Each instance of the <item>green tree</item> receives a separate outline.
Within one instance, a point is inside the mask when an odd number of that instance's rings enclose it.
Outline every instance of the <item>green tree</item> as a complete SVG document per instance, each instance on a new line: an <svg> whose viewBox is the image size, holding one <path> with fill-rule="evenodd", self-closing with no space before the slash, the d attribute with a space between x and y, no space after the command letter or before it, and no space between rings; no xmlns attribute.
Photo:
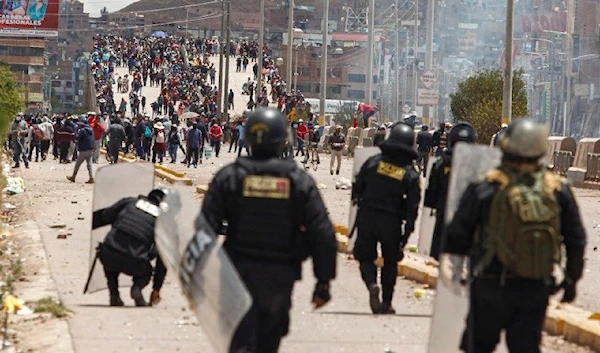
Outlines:
<svg viewBox="0 0 600 353"><path fill-rule="evenodd" d="M4 139L5 137L11 122L19 111L23 110L23 88L17 83L15 75L6 64L0 63L0 138Z"/></svg>
<svg viewBox="0 0 600 353"><path fill-rule="evenodd" d="M488 143L497 131L501 123L503 99L503 72L498 69L494 70L484 69L474 74L458 84L458 90L451 95L451 109L455 122L464 121L471 123L478 133L480 143ZM512 118L521 118L528 115L527 106L527 96L524 79L522 79L523 71L519 70L513 73L512 103Z"/></svg>

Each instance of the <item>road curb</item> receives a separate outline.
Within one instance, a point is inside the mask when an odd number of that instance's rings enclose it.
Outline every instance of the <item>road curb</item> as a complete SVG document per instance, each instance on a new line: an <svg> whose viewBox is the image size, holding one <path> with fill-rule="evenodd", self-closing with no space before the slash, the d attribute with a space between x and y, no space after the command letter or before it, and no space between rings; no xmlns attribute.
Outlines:
<svg viewBox="0 0 600 353"><path fill-rule="evenodd" d="M190 186L194 184L191 179L185 176L185 173L178 172L171 169L158 164L154 164L154 168L155 176L167 181L172 184L182 184ZM131 158L130 155L125 155L122 151L119 154L119 161L130 163L135 162L135 158ZM103 154L107 153L105 147L100 150Z"/></svg>
<svg viewBox="0 0 600 353"><path fill-rule="evenodd" d="M15 225L19 228L15 231L14 238L18 238L21 245L21 253L29 257L35 257L39 262L39 266L34 273L28 272L23 276L26 280L18 283L17 290L17 294L19 298L25 301L34 301L49 296L61 300L56 283L51 273L46 250L41 234L40 229L36 221L32 220L28 220ZM54 319L50 329L53 334L51 351L58 351L66 353L75 353L73 340L68 320L62 319ZM29 204L34 205L28 194L27 199ZM43 330L39 332L42 338L44 334L49 335ZM40 352L49 352L45 349L41 349Z"/></svg>
<svg viewBox="0 0 600 353"><path fill-rule="evenodd" d="M544 330L550 334L563 337L565 341L568 341L580 345L589 347L595 351L600 353L600 314L587 311L568 304L563 304L552 301L548 307L544 324ZM398 275L422 284L426 284L431 288L435 288L438 276L438 269L433 263L420 255L414 253L406 252L403 260L398 263ZM337 244L339 253L347 253L347 243L348 239L346 235L336 231ZM336 226L336 230L339 229L348 229L342 226ZM381 258L378 258L376 262L381 265Z"/></svg>

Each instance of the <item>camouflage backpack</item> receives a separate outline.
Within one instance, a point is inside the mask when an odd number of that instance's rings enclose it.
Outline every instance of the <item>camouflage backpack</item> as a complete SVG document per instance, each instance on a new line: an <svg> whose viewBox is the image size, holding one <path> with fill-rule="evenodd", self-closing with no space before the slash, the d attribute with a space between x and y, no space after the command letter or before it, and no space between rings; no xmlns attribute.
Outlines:
<svg viewBox="0 0 600 353"><path fill-rule="evenodd" d="M476 274L489 265L495 257L501 262L507 273L530 279L543 280L550 278L552 274L554 264L560 262L561 241L560 236L560 212L555 193L562 186L559 177L551 172L541 171L530 173L516 173L503 169L495 169L486 174L486 179L499 185L498 189L492 201L488 228L484 230L487 235L486 248L483 258L476 270Z"/></svg>

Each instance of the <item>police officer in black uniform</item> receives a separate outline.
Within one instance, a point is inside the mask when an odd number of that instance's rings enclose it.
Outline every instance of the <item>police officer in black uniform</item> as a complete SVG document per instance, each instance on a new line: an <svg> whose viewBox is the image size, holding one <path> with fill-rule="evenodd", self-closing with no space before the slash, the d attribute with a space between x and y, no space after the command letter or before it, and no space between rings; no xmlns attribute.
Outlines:
<svg viewBox="0 0 600 353"><path fill-rule="evenodd" d="M564 244L566 251L565 280L559 285L564 291L562 302L572 302L576 295L576 283L581 277L584 264L583 255L586 242L586 235L574 196L569 186L557 175L547 171L539 161L546 153L548 131L545 126L529 119L517 119L510 124L500 138L499 144L503 153L501 165L488 173L483 181L469 186L463 195L447 233L443 256L460 256L469 255L472 268L470 313L461 349L469 353L486 353L494 351L502 330L506 330L506 342L510 352L540 353L541 332L550 295L556 289L552 275L553 265L560 262L560 246ZM499 194L506 197L506 206L498 206ZM514 246L515 242L523 242L521 246ZM501 228L511 229L505 233Z"/></svg>
<svg viewBox="0 0 600 353"><path fill-rule="evenodd" d="M314 272L318 281L311 300L316 308L323 306L330 300L329 283L335 276L337 244L333 227L314 180L291 160L279 158L285 145L289 127L283 114L278 110L266 108L255 110L246 123L246 139L251 147L251 157L239 158L235 162L221 169L214 178L206 194L202 208L202 213L212 229L220 229L224 220L228 224L224 246L254 300L250 311L240 324L231 344L230 352L248 352L271 353L277 352L281 340L288 332L291 297L294 282L300 278L302 261L312 255Z"/></svg>
<svg viewBox="0 0 600 353"><path fill-rule="evenodd" d="M433 165L429 181L424 200L424 206L436 210L436 221L431 246L430 255L439 261L442 238L442 233L444 225L446 201L451 172L452 156L453 147L458 142L475 143L477 139L477 134L474 128L468 123L459 123L452 128L448 135L447 148L438 160Z"/></svg>
<svg viewBox="0 0 600 353"><path fill-rule="evenodd" d="M151 281L153 269L150 261L156 256L157 260L153 280L153 289L150 299L151 304L157 304L160 300L160 290L163 284L167 270L156 251L154 237L154 229L156 218L159 213L159 204L168 191L164 189L154 189L146 196L141 195L136 198L131 197L122 199L110 207L93 212L93 229L111 224L112 228L98 248L98 257L103 265L110 294L110 306L123 306L124 304L120 297L118 287L118 275L123 273L133 277L133 284L130 294L136 306L148 306L142 295L142 289Z"/></svg>
<svg viewBox="0 0 600 353"><path fill-rule="evenodd" d="M357 221L358 235L354 250L354 256L360 263L361 276L369 291L371 311L375 314L391 314L396 313L391 305L397 274L397 263L403 256L402 250L414 228L415 221L417 217L421 189L418 171L414 168L414 161L419 157L413 147L415 136L413 129L408 124L398 123L392 129L388 138L379 147L382 153L369 158L362 166L352 189L352 202L358 205ZM380 288L377 283L377 269L374 261L377 256L377 242L381 243L384 265L381 272L382 302L379 297Z"/></svg>

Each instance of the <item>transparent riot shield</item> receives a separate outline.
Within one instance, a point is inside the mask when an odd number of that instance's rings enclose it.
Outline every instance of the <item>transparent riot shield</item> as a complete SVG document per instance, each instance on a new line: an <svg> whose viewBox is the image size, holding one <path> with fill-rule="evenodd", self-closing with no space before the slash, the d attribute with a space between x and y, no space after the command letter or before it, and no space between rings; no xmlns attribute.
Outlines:
<svg viewBox="0 0 600 353"><path fill-rule="evenodd" d="M432 323L429 342L428 353L457 353L461 352L459 348L465 326L469 305L468 291L464 288L460 288L457 284L464 272L466 258L442 254L440 261L440 274L438 278ZM501 153L499 149L491 148L487 146L459 143L454 147L452 163L452 172L449 185L446 208L445 223L450 224L461 197L468 185L479 180L491 169L500 163Z"/></svg>
<svg viewBox="0 0 600 353"><path fill-rule="evenodd" d="M172 188L161 203L161 212L155 226L155 238L159 253L166 265L177 274L182 290L198 319L200 325L217 353L228 353L232 338L239 324L252 305L252 299L239 275L222 246L222 241L199 213L201 205L190 195L189 190Z"/></svg>
<svg viewBox="0 0 600 353"><path fill-rule="evenodd" d="M428 187L429 179L434 163L439 159L435 158L430 158L427 167L427 178L422 191L419 216L420 219L419 224L419 230L418 245L417 249L419 254L426 256L430 256L432 241L436 221L435 210L429 207L425 207L424 204L425 193Z"/></svg>
<svg viewBox="0 0 600 353"><path fill-rule="evenodd" d="M352 183L354 183L359 172L363 164L371 157L382 152L378 147L369 147L367 148L356 149L354 153L354 159L352 179ZM358 208L357 206L351 204L350 208L349 217L348 229L349 233L348 238L349 236L347 248L349 253L352 253L357 236L357 232L355 228L356 217Z"/></svg>
<svg viewBox="0 0 600 353"><path fill-rule="evenodd" d="M120 163L106 166L99 168L96 173L92 209L92 213L99 210L110 207L121 199L129 197L136 197L140 195L147 195L153 189L154 183L154 167L152 164L132 163ZM111 229L111 225L105 226L91 230L90 255L90 270L84 293L93 293L107 288L106 281L102 267L97 261L96 254L96 249ZM127 276L122 276L119 280L120 286L132 286L131 277Z"/></svg>

